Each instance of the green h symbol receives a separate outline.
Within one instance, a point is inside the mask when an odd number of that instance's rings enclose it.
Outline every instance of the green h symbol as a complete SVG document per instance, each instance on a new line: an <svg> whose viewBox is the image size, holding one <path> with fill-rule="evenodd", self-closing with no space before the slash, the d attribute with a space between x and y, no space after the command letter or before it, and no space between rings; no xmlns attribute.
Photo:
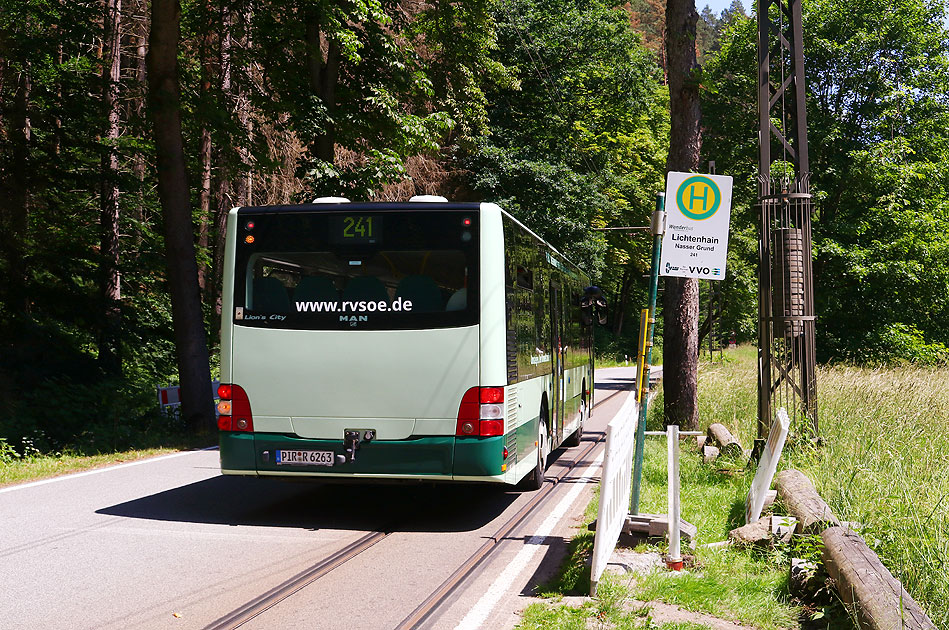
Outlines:
<svg viewBox="0 0 949 630"><path fill-rule="evenodd" d="M706 210L709 201L708 196L711 187L706 185L704 194L700 196L695 194L695 189L698 184L691 184L689 187L689 209L694 212L694 204L696 200L701 200L703 205L702 210L703 214Z"/></svg>

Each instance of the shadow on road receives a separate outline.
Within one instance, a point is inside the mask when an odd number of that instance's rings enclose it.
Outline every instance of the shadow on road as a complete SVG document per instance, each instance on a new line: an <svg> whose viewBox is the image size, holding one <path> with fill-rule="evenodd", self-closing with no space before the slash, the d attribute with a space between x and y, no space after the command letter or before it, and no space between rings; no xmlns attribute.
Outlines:
<svg viewBox="0 0 949 630"><path fill-rule="evenodd" d="M602 383L598 383L594 386L595 391L608 391L631 390L635 383L635 379L623 379L615 382Z"/></svg>
<svg viewBox="0 0 949 630"><path fill-rule="evenodd" d="M390 527L398 531L453 532L477 530L496 518L521 495L517 492L498 487L455 485L335 485L220 476L98 510L98 514L163 521L309 529L374 530Z"/></svg>

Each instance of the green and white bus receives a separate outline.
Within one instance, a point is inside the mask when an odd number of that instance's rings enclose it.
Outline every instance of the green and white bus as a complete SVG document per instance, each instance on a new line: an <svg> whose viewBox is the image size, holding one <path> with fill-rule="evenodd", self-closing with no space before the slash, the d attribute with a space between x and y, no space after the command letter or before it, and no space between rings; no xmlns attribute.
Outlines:
<svg viewBox="0 0 949 630"><path fill-rule="evenodd" d="M562 444L576 445L592 406L593 364L589 280L577 267L495 204L455 203L425 197L406 203L350 203L340 198L319 199L310 204L231 209L227 222L221 331L220 450L222 473L231 475L476 482L541 486L548 454Z"/></svg>

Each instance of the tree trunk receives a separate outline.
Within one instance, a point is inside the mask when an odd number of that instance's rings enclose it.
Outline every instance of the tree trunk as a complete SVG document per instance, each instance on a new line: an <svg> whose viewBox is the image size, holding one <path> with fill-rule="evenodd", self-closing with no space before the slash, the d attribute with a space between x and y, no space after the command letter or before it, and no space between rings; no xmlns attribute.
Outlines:
<svg viewBox="0 0 949 630"><path fill-rule="evenodd" d="M189 194L181 124L180 97L177 70L177 55L179 35L180 7L178 0L152 0L151 29L147 59L149 96L154 125L159 195L165 226L165 242L178 366L181 389L182 414L191 429L202 432L212 428L215 420L211 393L208 351L203 323Z"/></svg>
<svg viewBox="0 0 949 630"><path fill-rule="evenodd" d="M696 23L698 18L693 0L666 0L666 54L670 101L670 148L666 166L669 171L695 171L699 162L701 141L698 68L695 50ZM698 341L698 280L689 278L666 277L663 307L664 337L663 341L664 385L664 415L667 423L676 424L688 430L696 430L698 426L697 387Z"/></svg>
<svg viewBox="0 0 949 630"><path fill-rule="evenodd" d="M253 171L251 167L251 158L248 144L252 139L253 130L250 117L250 104L239 83L232 79L232 57L235 46L246 50L250 49L250 40L247 34L248 13L239 13L226 3L221 14L219 40L220 91L238 122L238 128L245 133L235 144L239 162L235 173L229 169L227 173L217 175L216 202L212 233L212 280L207 293L217 316L211 330L218 334L221 311L221 288L226 221L229 210L233 207L251 205Z"/></svg>
<svg viewBox="0 0 949 630"><path fill-rule="evenodd" d="M222 305L221 297L221 280L223 263L226 217L229 210L233 205L233 187L230 176L230 169L218 172L215 189L216 204L213 214L211 249L211 269L212 281L205 293L206 299L214 308L215 317L211 329L216 340L219 336ZM231 108L236 101L233 91L231 55L232 57L234 15L229 3L224 3L223 9L220 15L220 24L218 58L221 93L226 104ZM237 144L241 148L246 139L241 139ZM218 156L218 160L222 165L225 161ZM223 149L218 147L219 153Z"/></svg>
<svg viewBox="0 0 949 630"><path fill-rule="evenodd" d="M62 118L58 114L53 117L53 123L54 129L52 141L52 154L56 156L60 156L63 136L62 125ZM57 67L62 67L64 60L63 36L58 25L52 27L52 35L57 42L56 63ZM63 90L61 80L57 79L55 90L57 107L61 107L64 112L65 108L63 101ZM60 0L60 8L62 5L62 0Z"/></svg>
<svg viewBox="0 0 949 630"><path fill-rule="evenodd" d="M618 338L622 333L626 311L628 307L628 297L631 286L633 273L635 269L632 262L629 262L624 266L619 295L613 306L613 333Z"/></svg>
<svg viewBox="0 0 949 630"><path fill-rule="evenodd" d="M8 299L12 310L17 313L28 314L30 310L27 283L27 268L25 257L27 246L30 210L30 146L32 142L32 125L29 113L29 105L32 88L29 65L25 64L15 78L16 86L9 117L10 164L4 169L2 204L3 210L0 214L5 222L4 226L7 235L0 244L7 260L9 272Z"/></svg>
<svg viewBox="0 0 949 630"><path fill-rule="evenodd" d="M198 211L199 219L197 245L204 260L209 246L209 232L212 221L211 212L212 148L211 133L209 125L206 120L201 125L199 152L200 174L198 197ZM200 50L202 69L201 91L204 103L208 102L214 69L211 62L212 36L215 30L212 25L212 2L208 0L205 4L205 13L207 20L205 24L205 33ZM202 263L198 264L198 282L202 295L207 296L209 270L207 264Z"/></svg>
<svg viewBox="0 0 949 630"><path fill-rule="evenodd" d="M231 204L224 208L224 216L219 217L219 224L223 226L227 211L234 206L246 206L253 205L253 173L252 156L249 148L254 136L254 125L250 114L251 104L245 87L235 83L231 75L231 51L234 44L233 32L228 32L228 45L225 49L222 42L222 88L226 94L231 94L240 129L244 131L245 141L238 143L238 154L240 161L240 170L233 188L233 199ZM229 10L226 18L229 31L233 31L239 22L241 26L239 39L237 45L244 50L251 50L253 44L249 26L251 18L250 8L246 14L236 14ZM223 66L227 63L226 72ZM223 231L219 237L223 239Z"/></svg>
<svg viewBox="0 0 949 630"><path fill-rule="evenodd" d="M120 134L120 103L119 98L121 59L121 0L105 0L102 83L104 109L106 116L106 126L103 136L103 152L101 160L100 210L100 292L102 299L103 319L98 342L99 363L106 374L121 374L121 294L119 226L119 188L118 183L119 157L116 144Z"/></svg>
<svg viewBox="0 0 949 630"><path fill-rule="evenodd" d="M213 219L211 227L211 273L212 279L205 291L206 301L211 304L217 316L212 324L211 329L215 338L219 337L221 308L221 281L224 245L226 215L232 205L232 194L233 188L230 178L230 169L222 169L217 174L215 184L215 198L216 204L213 211ZM218 56L220 83L220 90L225 103L229 106L234 102L232 91L231 68L233 14L226 2L220 17L220 24ZM225 161L220 155L223 147L217 147L217 161L223 165Z"/></svg>
<svg viewBox="0 0 949 630"><path fill-rule="evenodd" d="M212 151L211 134L208 126L202 126L199 147L200 177L198 196L198 211L199 219L197 241L197 249L203 254L208 251L209 243L210 212L211 204L211 189ZM198 281L199 289L203 295L207 295L209 270L205 264L201 263L198 267Z"/></svg>
<svg viewBox="0 0 949 630"><path fill-rule="evenodd" d="M323 39L319 21L315 16L310 15L306 29L307 61L310 78L310 87L325 105L329 122L325 131L314 139L314 153L317 158L333 163L335 156L335 124L333 117L336 107L336 89L341 58L341 51L339 43L331 38L327 43L325 59L322 50Z"/></svg>
<svg viewBox="0 0 949 630"><path fill-rule="evenodd" d="M130 206L133 220L132 233L134 255L137 259L140 252L143 240L142 225L145 218L144 208L145 200L145 179L146 167L144 150L136 150L131 168L138 187L135 202ZM147 20L143 17L136 28L141 30L133 37L136 44L136 57L135 74L137 86L144 86L146 81L146 69L145 65L146 47L146 39L148 31ZM145 114L144 99L139 97L140 91L136 96L132 106L135 118L141 119Z"/></svg>

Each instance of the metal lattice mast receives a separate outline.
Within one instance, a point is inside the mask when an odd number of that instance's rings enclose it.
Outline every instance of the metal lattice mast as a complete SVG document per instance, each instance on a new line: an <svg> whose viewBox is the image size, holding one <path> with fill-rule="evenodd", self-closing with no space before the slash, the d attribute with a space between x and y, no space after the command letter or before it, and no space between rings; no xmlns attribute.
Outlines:
<svg viewBox="0 0 949 630"><path fill-rule="evenodd" d="M757 0L759 79L759 203L761 220L759 248L759 295L758 438L766 438L777 408L784 406L796 427L808 427L816 436L818 432L816 389L815 335L811 235L812 197L810 193L802 34L801 0Z"/></svg>

